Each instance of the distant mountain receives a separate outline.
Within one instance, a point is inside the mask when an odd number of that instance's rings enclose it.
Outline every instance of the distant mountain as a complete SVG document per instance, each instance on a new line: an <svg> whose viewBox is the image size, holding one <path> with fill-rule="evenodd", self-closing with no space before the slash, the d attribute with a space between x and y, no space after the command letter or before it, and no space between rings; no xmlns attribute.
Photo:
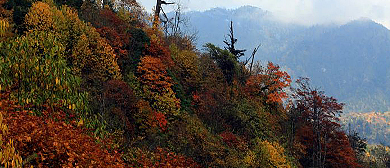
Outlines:
<svg viewBox="0 0 390 168"><path fill-rule="evenodd" d="M341 121L345 126L347 133L350 131L354 131L358 132L360 136L366 138L368 143L373 144L380 144L390 146L390 112L370 112L366 113L349 113L341 117Z"/></svg>
<svg viewBox="0 0 390 168"><path fill-rule="evenodd" d="M274 52L274 48L279 50L281 44L288 39L290 34L297 34L297 31L303 30L302 26L281 23L273 21L274 16L269 12L256 7L248 6L244 6L234 10L229 10L220 8L216 8L202 12L188 12L185 16L189 18L190 24L198 30L198 48L202 48L205 43L210 42L219 45L223 45L224 38L228 32L230 21L234 21L235 36L239 37L238 47L244 47L248 49L252 49L261 43L265 47L262 47L262 51Z"/></svg>
<svg viewBox="0 0 390 168"><path fill-rule="evenodd" d="M255 59L263 61L272 61L277 63L285 69L295 78L302 76L311 78L313 84L326 91L327 95L333 96L346 104L345 111L350 112L390 111L390 31L383 26L368 19L359 19L343 25L319 25L308 27L292 24L288 24L277 21L271 13L256 7L245 6L232 10L216 8L202 12L189 12L184 15L189 18L190 24L198 30L198 39L197 44L200 50L205 43L210 42L222 47L224 39L228 31L230 21L234 22L235 35L238 39L238 48L248 49L247 56L258 44L262 45Z"/></svg>

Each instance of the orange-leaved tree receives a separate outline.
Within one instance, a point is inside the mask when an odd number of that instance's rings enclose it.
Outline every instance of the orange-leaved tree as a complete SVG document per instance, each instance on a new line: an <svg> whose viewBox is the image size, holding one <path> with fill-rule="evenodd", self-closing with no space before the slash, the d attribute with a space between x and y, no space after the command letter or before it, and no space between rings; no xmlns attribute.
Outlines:
<svg viewBox="0 0 390 168"><path fill-rule="evenodd" d="M147 48L145 55L148 55L157 58L159 58L164 65L168 68L172 67L174 64L170 53L169 48L165 43L165 41L163 37L163 33L157 29L155 28L145 28L144 31L146 32L150 39L150 44Z"/></svg>
<svg viewBox="0 0 390 168"><path fill-rule="evenodd" d="M19 105L14 102L9 100L9 93L3 91L1 94L0 107L1 111L4 115L3 123L7 124L9 130L7 135L4 139L5 142L13 140L15 148L24 159L25 157L24 166L30 166L47 167L47 166L62 167L124 167L125 165L118 152L114 151L110 152L97 143L97 139L87 135L85 130L80 126L81 122L63 120L63 116L64 112L57 108L53 110L49 108L44 109L40 112L41 116L32 115L34 112L28 110Z"/></svg>
<svg viewBox="0 0 390 168"><path fill-rule="evenodd" d="M153 109L157 112L156 114L160 113L170 118L175 116L179 114L180 108L180 100L176 98L174 91L172 89L172 79L168 76L165 64L163 64L160 58L156 58L151 56L146 56L142 58L137 70L138 79L142 85L141 85L143 93L143 98L148 101Z"/></svg>
<svg viewBox="0 0 390 168"><path fill-rule="evenodd" d="M279 66L275 65L271 62L269 62L266 68L260 68L257 73L249 77L246 84L246 93L250 95L253 98L265 98L265 103L281 103L283 98L287 98L287 95L284 89L291 85L291 79L287 72L281 71Z"/></svg>
<svg viewBox="0 0 390 168"><path fill-rule="evenodd" d="M25 23L28 30L52 30L56 27L54 22L55 22L53 17L54 15L52 7L51 8L49 4L41 2L37 2L32 5L32 6L27 14L25 18Z"/></svg>

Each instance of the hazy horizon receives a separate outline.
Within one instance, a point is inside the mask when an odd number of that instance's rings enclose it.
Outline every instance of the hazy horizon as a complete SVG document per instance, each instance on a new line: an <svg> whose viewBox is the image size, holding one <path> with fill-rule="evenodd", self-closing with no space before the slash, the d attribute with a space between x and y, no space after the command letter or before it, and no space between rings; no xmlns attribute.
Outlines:
<svg viewBox="0 0 390 168"><path fill-rule="evenodd" d="M390 1L384 0L372 0L368 1L364 0L213 0L212 2L204 0L171 0L168 2L173 2L180 3L185 11L203 11L218 7L229 9L235 9L247 5L254 6L270 12L275 16L275 18L281 21L289 23L294 23L308 26L320 24L344 24L353 20L357 20L361 18L367 18L383 25L390 30ZM144 6L146 11L151 12L155 5L156 1L154 0L141 0L137 1L143 6ZM173 4L168 6L164 6L164 11L172 11L175 7Z"/></svg>

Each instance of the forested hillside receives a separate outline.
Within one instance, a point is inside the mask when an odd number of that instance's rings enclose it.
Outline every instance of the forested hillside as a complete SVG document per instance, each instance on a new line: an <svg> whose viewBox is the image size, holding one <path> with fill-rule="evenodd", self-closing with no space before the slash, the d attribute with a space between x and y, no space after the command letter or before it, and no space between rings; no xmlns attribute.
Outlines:
<svg viewBox="0 0 390 168"><path fill-rule="evenodd" d="M342 122L345 126L347 130L353 130L357 132L363 137L365 137L370 144L380 144L384 145L389 146L390 138L390 112L370 112L366 113L350 113L346 115L344 115L341 119Z"/></svg>
<svg viewBox="0 0 390 168"><path fill-rule="evenodd" d="M241 48L249 49L246 56L249 56L252 49L261 44L256 56L256 60L278 62L295 80L301 76L311 78L313 84L320 87L329 94L346 103L344 112L352 112L389 111L390 97L388 86L390 82L389 56L390 48L390 31L383 26L371 20L363 18L340 25L324 25L302 26L291 23L285 23L278 21L272 13L253 6L245 6L235 9L214 8L203 12L196 11L184 13L182 17L188 17L188 30L197 29L198 41L197 45L200 49L204 43L209 42L222 46L231 21L233 21L235 29L235 35L240 41L237 45Z"/></svg>
<svg viewBox="0 0 390 168"><path fill-rule="evenodd" d="M135 0L108 1L70 0L0 0L0 166L5 167L232 167L364 167L378 164L366 152L366 143L356 134L345 134L337 120L344 105L310 84L309 79L303 77L293 83L289 74L281 69L276 63L269 62L263 66L257 62L242 61L244 51L235 47L241 41L234 38L233 27L228 31L224 49L208 42L202 51L197 50L191 37L172 26L173 33L165 33L159 15L149 16ZM385 164L389 157L383 155L381 164Z"/></svg>

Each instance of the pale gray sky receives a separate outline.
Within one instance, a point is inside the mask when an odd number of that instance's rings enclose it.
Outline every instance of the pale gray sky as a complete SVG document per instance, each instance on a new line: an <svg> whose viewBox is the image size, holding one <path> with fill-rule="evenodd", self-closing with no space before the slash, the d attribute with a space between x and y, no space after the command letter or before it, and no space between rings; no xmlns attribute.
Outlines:
<svg viewBox="0 0 390 168"><path fill-rule="evenodd" d="M168 2L180 2L187 11L192 10L198 10L202 11L216 7L222 7L230 9L239 7L245 5L250 5L258 7L271 12L278 18L283 21L298 23L306 25L321 24L336 23L341 24L353 20L361 18L368 18L382 24L388 28L390 28L390 0L165 0ZM156 0L136 0L150 13L155 5ZM173 7L166 7L166 10L168 10Z"/></svg>

